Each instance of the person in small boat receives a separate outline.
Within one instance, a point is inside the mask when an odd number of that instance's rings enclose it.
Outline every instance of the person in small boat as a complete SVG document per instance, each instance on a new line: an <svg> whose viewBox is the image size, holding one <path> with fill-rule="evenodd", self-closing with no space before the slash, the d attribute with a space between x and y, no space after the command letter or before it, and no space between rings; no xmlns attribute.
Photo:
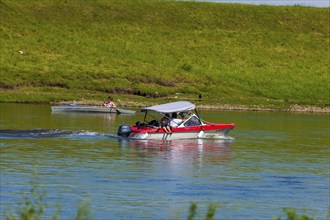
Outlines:
<svg viewBox="0 0 330 220"><path fill-rule="evenodd" d="M175 112L173 113L172 114L172 119L171 117L170 122L169 124L171 128L177 127L182 123L182 119L178 119L177 117L177 113Z"/></svg>
<svg viewBox="0 0 330 220"><path fill-rule="evenodd" d="M165 132L170 134L171 133L172 133L171 129L169 125L170 120L170 116L167 112L164 117L160 120L161 124L161 129L162 127Z"/></svg>
<svg viewBox="0 0 330 220"><path fill-rule="evenodd" d="M107 101L105 101L102 105L103 107L107 107L110 108L111 107L116 108L116 106L114 102L113 103L113 98L110 96L109 96Z"/></svg>

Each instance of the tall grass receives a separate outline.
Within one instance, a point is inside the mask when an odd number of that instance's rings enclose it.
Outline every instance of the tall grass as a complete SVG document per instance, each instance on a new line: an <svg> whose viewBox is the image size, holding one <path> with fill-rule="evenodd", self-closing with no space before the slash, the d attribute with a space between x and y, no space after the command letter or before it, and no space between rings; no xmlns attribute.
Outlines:
<svg viewBox="0 0 330 220"><path fill-rule="evenodd" d="M329 106L329 26L330 12L328 8L255 6L256 5L217 4L192 2L131 0L121 1L44 1L40 0L24 1L0 0L0 47L1 51L0 66L0 85L3 93L11 94L10 90L18 90L24 86L33 91L38 87L49 87L62 88L66 91L71 90L93 91L106 93L129 94L152 96L168 96L176 93L195 94L203 93L204 99L213 102L226 102L230 104L248 99L260 104L260 99L282 100L303 104Z"/></svg>

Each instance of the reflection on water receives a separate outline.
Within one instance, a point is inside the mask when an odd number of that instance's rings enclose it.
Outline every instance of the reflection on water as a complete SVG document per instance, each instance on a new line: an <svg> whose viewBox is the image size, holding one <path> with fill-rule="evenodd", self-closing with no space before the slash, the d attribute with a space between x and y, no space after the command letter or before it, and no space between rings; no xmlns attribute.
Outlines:
<svg viewBox="0 0 330 220"><path fill-rule="evenodd" d="M55 111L50 113L55 116L58 115L66 117L79 117L77 118L84 117L97 117L105 119L107 121L115 121L117 117L117 114L105 113L101 113L83 112L67 112Z"/></svg>
<svg viewBox="0 0 330 220"><path fill-rule="evenodd" d="M0 193L1 219L6 206L16 207L21 198L20 193L29 191L32 174L37 166L38 174L38 181L46 190L48 195L47 200L51 208L61 204L61 219L74 219L79 202L86 197L91 202L92 216L96 219L104 219L104 215L111 219L185 219L191 202L198 202L201 213L196 219L204 218L209 203L217 206L216 219L270 219L274 216L283 215L282 208L286 207L297 209L299 214L307 214L318 219L326 219L329 207L329 115L278 113L200 111L201 116L207 121L229 123L234 122L239 125L230 134L237 140L233 141L211 140L199 140L145 141L122 139L116 136L118 126L122 124L134 124L141 115L123 115L72 113L52 114L49 105L6 104L0 103L1 116L0 121L1 154ZM46 215L51 216L54 210L47 210Z"/></svg>
<svg viewBox="0 0 330 220"><path fill-rule="evenodd" d="M168 159L172 161L179 161L181 160L193 163L197 162L199 163L203 163L203 160L218 162L229 160L231 152L230 142L221 140L200 140L202 139L194 140L141 140L131 140L119 139L120 146L123 147L130 148L130 150L144 155L161 154Z"/></svg>
<svg viewBox="0 0 330 220"><path fill-rule="evenodd" d="M195 150L203 150L205 146L205 148L212 148L217 149L223 147L229 147L231 142L232 141L218 140L206 140L200 139L174 140L139 140L121 139L120 145L121 144L125 145L125 144L129 143L130 146L138 147L151 148L157 148L158 150L175 149L188 149L192 148Z"/></svg>

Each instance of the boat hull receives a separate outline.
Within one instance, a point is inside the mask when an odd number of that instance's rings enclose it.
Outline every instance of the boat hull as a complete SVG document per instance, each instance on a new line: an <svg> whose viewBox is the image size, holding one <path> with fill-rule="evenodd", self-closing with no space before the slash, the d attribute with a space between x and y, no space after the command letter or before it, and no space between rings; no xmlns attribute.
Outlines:
<svg viewBox="0 0 330 220"><path fill-rule="evenodd" d="M233 139L228 134L235 126L235 124L225 124L221 125L217 125L217 127L212 127L214 125L199 126L184 128L174 128L172 133L168 133L164 132L162 128L153 128L139 129L135 126L132 126L132 134L128 137L132 139L145 140L169 140L192 139Z"/></svg>
<svg viewBox="0 0 330 220"><path fill-rule="evenodd" d="M53 112L80 112L99 113L112 113L131 114L135 114L135 111L125 109L117 108L117 110L113 108L102 107L96 106L92 106L76 105L72 104L70 105L56 106L52 106L51 108Z"/></svg>

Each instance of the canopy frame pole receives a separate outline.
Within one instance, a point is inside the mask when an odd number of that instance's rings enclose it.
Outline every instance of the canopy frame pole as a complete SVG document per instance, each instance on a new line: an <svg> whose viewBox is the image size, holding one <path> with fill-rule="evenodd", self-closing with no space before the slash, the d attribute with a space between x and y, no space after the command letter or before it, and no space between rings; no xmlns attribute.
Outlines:
<svg viewBox="0 0 330 220"><path fill-rule="evenodd" d="M147 115L148 111L146 111L143 122L143 124L146 120Z"/></svg>
<svg viewBox="0 0 330 220"><path fill-rule="evenodd" d="M159 118L155 117L153 114L149 114L148 113L148 111L145 111L145 115L143 121L144 124L146 121L146 119L147 115L151 116L150 117L158 121L159 121ZM157 112L161 115L164 116L164 114L160 112ZM168 119L170 119L169 117Z"/></svg>
<svg viewBox="0 0 330 220"><path fill-rule="evenodd" d="M198 113L197 108L195 108L196 115L197 115L200 122L202 128L202 124L203 124L201 119Z"/></svg>

